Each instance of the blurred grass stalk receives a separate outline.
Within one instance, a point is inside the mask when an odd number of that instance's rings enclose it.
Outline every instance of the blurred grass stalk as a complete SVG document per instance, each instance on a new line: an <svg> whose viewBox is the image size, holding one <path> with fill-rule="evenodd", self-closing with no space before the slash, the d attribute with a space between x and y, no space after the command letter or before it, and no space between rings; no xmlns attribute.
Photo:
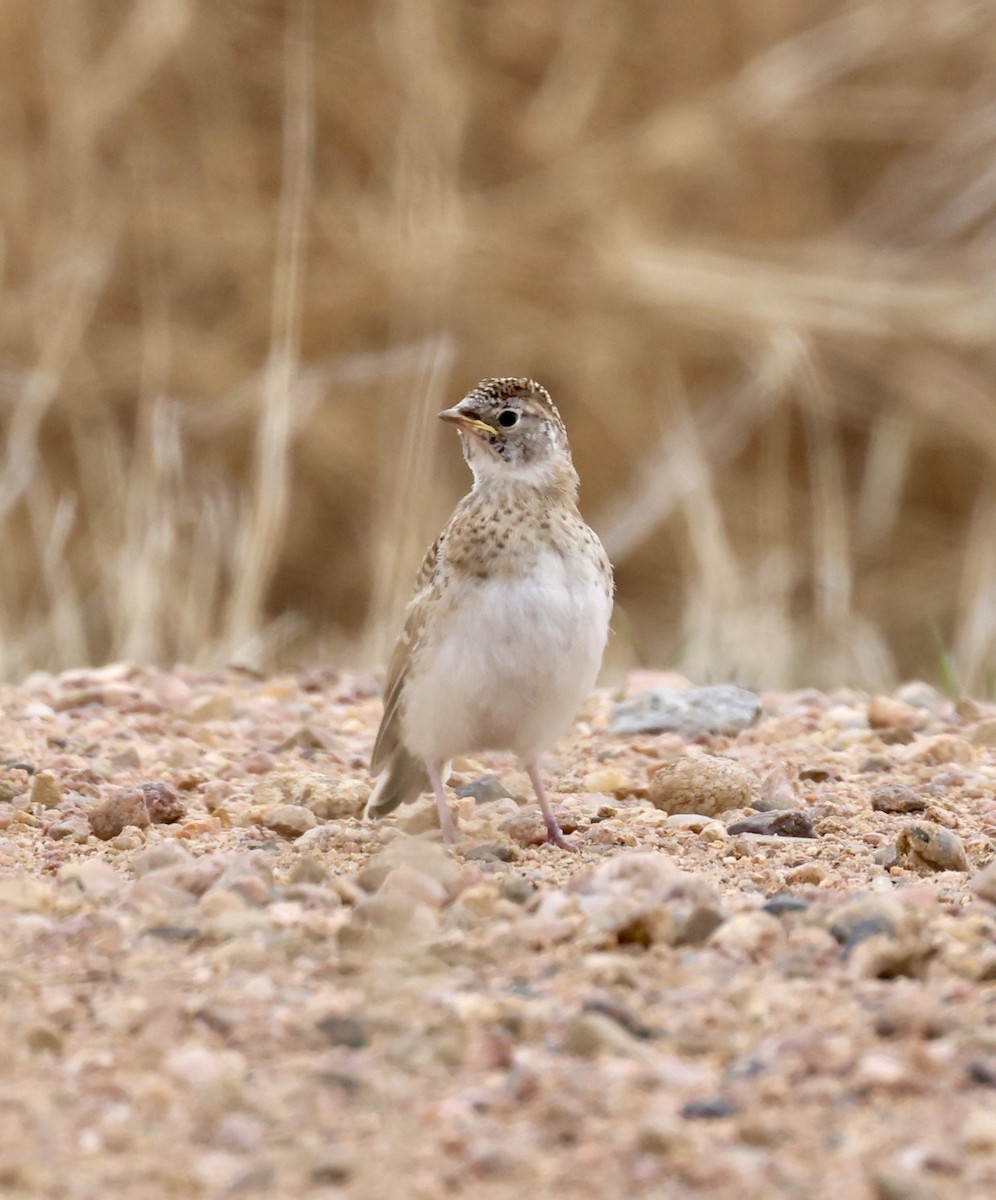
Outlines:
<svg viewBox="0 0 996 1200"><path fill-rule="evenodd" d="M10 137L0 153L5 297L0 343L6 449L0 473L0 527L8 554L0 580L0 677L111 659L271 665L322 655L340 663L382 661L420 555L464 482L455 447L438 437L433 414L482 374L532 372L555 388L571 429L586 505L617 566L621 595L614 663L665 662L704 680L883 687L909 672L952 677L966 693L988 688L996 643L996 287L996 10L967 0L836 3L809 29L775 2L702 7L692 17L647 2L469 8L448 2L316 7L311 0L257 0L220 11L196 0L67 0L0 14L0 37L13 71L0 117Z"/></svg>

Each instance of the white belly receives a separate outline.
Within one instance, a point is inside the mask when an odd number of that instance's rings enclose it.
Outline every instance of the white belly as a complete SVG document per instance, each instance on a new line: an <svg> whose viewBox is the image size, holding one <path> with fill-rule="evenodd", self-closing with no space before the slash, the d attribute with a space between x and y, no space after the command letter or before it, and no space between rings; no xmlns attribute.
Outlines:
<svg viewBox="0 0 996 1200"><path fill-rule="evenodd" d="M486 749L511 750L529 761L564 734L595 682L606 640L612 604L594 563L574 563L568 579L563 559L551 552L540 561L535 572L521 579L469 582L454 606L431 623L406 685L402 726L405 743L411 751L429 762L442 762L463 753Z"/></svg>

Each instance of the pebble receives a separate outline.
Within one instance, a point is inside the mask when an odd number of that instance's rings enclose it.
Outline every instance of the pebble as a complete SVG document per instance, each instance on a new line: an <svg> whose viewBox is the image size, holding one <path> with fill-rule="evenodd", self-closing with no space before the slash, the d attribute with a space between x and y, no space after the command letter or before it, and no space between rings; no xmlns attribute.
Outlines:
<svg viewBox="0 0 996 1200"><path fill-rule="evenodd" d="M620 799L632 794L637 787L630 776L617 768L611 767L603 767L587 773L584 777L583 783L586 791L590 793L599 793L613 796Z"/></svg>
<svg viewBox="0 0 996 1200"><path fill-rule="evenodd" d="M147 848L133 856L129 864L137 879L153 872L182 867L192 866L196 860L183 846L172 842L166 842Z"/></svg>
<svg viewBox="0 0 996 1200"><path fill-rule="evenodd" d="M763 910L776 917L786 914L792 914L806 911L809 907L808 903L800 897L785 893L778 893L764 904Z"/></svg>
<svg viewBox="0 0 996 1200"><path fill-rule="evenodd" d="M727 683L689 689L666 687L652 689L622 701L613 710L609 732L615 734L676 732L687 740L710 734L734 735L755 723L762 712L761 700L752 692Z"/></svg>
<svg viewBox="0 0 996 1200"><path fill-rule="evenodd" d="M974 1150L989 1151L996 1150L996 1110L991 1108L973 1107L965 1119L962 1129L962 1137L965 1145Z"/></svg>
<svg viewBox="0 0 996 1200"><path fill-rule="evenodd" d="M318 776L308 781L303 797L303 803L321 821L352 817L359 817L363 812L371 791L369 783L363 780L346 777Z"/></svg>
<svg viewBox="0 0 996 1200"><path fill-rule="evenodd" d="M582 1011L571 1021L565 1032L562 1045L565 1052L590 1059L603 1053L631 1055L639 1045L628 1032L617 1022L603 1013L591 1011Z"/></svg>
<svg viewBox="0 0 996 1200"><path fill-rule="evenodd" d="M908 813L925 811L928 802L908 787L897 783L886 783L875 788L871 795L871 804L874 811L889 813Z"/></svg>
<svg viewBox="0 0 996 1200"><path fill-rule="evenodd" d="M971 885L976 895L996 906L996 859L973 877Z"/></svg>
<svg viewBox="0 0 996 1200"><path fill-rule="evenodd" d="M575 877L570 886L578 896L583 911L591 928L623 945L696 944L703 942L723 920L724 915L718 894L706 881L678 868L666 855L649 852L620 853L587 875Z"/></svg>
<svg viewBox="0 0 996 1200"><path fill-rule="evenodd" d="M970 869L961 839L953 832L929 821L923 820L908 823L901 831L896 840L896 849L899 856L906 859L910 865L916 868L939 871L946 870L965 872Z"/></svg>
<svg viewBox="0 0 996 1200"><path fill-rule="evenodd" d="M54 774L48 771L41 771L34 775L31 785L30 796L30 802L45 807L56 807L63 801L63 790L58 780Z"/></svg>
<svg viewBox="0 0 996 1200"><path fill-rule="evenodd" d="M47 836L53 840L66 840L73 843L82 844L86 842L91 833L90 822L81 814L73 814L50 824L46 830Z"/></svg>
<svg viewBox="0 0 996 1200"><path fill-rule="evenodd" d="M172 824L183 820L187 814L187 804L172 786L162 781L145 782L141 786L142 793L150 819L153 824Z"/></svg>
<svg viewBox="0 0 996 1200"><path fill-rule="evenodd" d="M687 1120L716 1120L735 1115L739 1109L729 1100L721 1096L707 1099L690 1101L681 1108L681 1116Z"/></svg>
<svg viewBox="0 0 996 1200"><path fill-rule="evenodd" d="M996 718L988 718L980 721L967 731L970 742L974 745L989 748L996 748Z"/></svg>
<svg viewBox="0 0 996 1200"><path fill-rule="evenodd" d="M727 834L734 835L744 833L791 838L812 839L818 836L814 830L810 817L805 813L789 810L781 810L770 812L761 812L733 822L727 826Z"/></svg>
<svg viewBox="0 0 996 1200"><path fill-rule="evenodd" d="M138 789L122 789L91 810L88 817L92 833L102 840L108 841L120 834L126 826L134 826L142 829L150 824L150 818L143 795Z"/></svg>
<svg viewBox="0 0 996 1200"><path fill-rule="evenodd" d="M486 843L471 848L464 853L463 857L469 861L500 862L508 862L517 860L518 854L515 848L505 843Z"/></svg>
<svg viewBox="0 0 996 1200"><path fill-rule="evenodd" d="M683 758L656 771L649 782L648 797L655 807L668 813L685 813L712 817L733 808L744 808L750 804L755 786L755 777L738 763L730 759L706 755L693 758Z"/></svg>
<svg viewBox="0 0 996 1200"><path fill-rule="evenodd" d="M188 721L199 723L214 721L230 721L233 716L233 705L231 697L227 693L218 692L196 698L187 708L185 714Z"/></svg>
<svg viewBox="0 0 996 1200"><path fill-rule="evenodd" d="M352 1049L361 1049L369 1045L370 1039L367 1025L358 1018L338 1016L328 1016L317 1022L317 1028L332 1045L343 1046Z"/></svg>
<svg viewBox="0 0 996 1200"><path fill-rule="evenodd" d="M916 909L902 905L892 894L878 895L869 893L855 898L830 914L829 931L841 946L851 974L859 979L892 978L903 976L921 978L934 951L931 940Z"/></svg>
<svg viewBox="0 0 996 1200"><path fill-rule="evenodd" d="M532 882L519 872L510 872L502 877L499 887L500 893L503 898L517 904L523 904L535 894L535 886Z"/></svg>
<svg viewBox="0 0 996 1200"><path fill-rule="evenodd" d="M896 699L932 714L940 712L948 703L938 690L928 683L921 681L910 681L899 686L893 694Z"/></svg>
<svg viewBox="0 0 996 1200"><path fill-rule="evenodd" d="M867 713L868 724L874 729L895 729L915 732L924 728L928 721L928 716L923 709L896 698L878 695L869 702Z"/></svg>
<svg viewBox="0 0 996 1200"><path fill-rule="evenodd" d="M950 734L942 734L916 743L913 761L937 765L951 763L967 764L972 762L974 757L973 747L966 739Z"/></svg>
<svg viewBox="0 0 996 1200"><path fill-rule="evenodd" d="M752 806L756 811L764 812L797 809L801 809L804 803L793 783L782 768L776 768L767 775L761 783L760 792L752 801Z"/></svg>
<svg viewBox="0 0 996 1200"><path fill-rule="evenodd" d="M709 938L709 945L738 957L746 957L756 961L771 956L784 946L786 936L783 926L775 916L762 910L735 914L720 925Z"/></svg>
<svg viewBox="0 0 996 1200"><path fill-rule="evenodd" d="M455 795L461 798L472 797L478 804L496 801L500 799L514 799L512 795L494 775L488 774L473 780L455 789Z"/></svg>
<svg viewBox="0 0 996 1200"><path fill-rule="evenodd" d="M317 825L317 819L313 812L301 806L288 804L275 807L266 814L262 824L268 829L288 839L295 839Z"/></svg>
<svg viewBox="0 0 996 1200"><path fill-rule="evenodd" d="M942 1200L942 1194L932 1182L920 1176L897 1170L879 1169L873 1177L874 1200Z"/></svg>

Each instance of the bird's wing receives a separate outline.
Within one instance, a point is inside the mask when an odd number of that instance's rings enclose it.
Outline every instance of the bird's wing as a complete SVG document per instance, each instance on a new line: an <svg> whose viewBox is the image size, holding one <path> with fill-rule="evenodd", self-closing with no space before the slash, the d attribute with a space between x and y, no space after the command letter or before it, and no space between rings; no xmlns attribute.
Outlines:
<svg viewBox="0 0 996 1200"><path fill-rule="evenodd" d="M372 752L370 772L372 776L378 775L393 756L401 743L400 718L400 701L413 654L423 634L434 588L443 537L441 534L428 550L423 560L416 582L415 593L407 608L404 625L389 662L386 675L384 697L384 712Z"/></svg>

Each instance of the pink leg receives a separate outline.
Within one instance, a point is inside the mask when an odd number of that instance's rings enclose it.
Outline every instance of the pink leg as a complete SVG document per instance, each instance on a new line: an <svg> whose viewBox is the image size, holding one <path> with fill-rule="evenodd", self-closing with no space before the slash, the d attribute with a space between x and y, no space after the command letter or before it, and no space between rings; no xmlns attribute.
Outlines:
<svg viewBox="0 0 996 1200"><path fill-rule="evenodd" d="M541 810L547 830L547 840L562 849L577 852L578 847L564 836L546 794L542 781L537 762L525 762L525 768L533 785Z"/></svg>
<svg viewBox="0 0 996 1200"><path fill-rule="evenodd" d="M442 765L434 763L426 763L427 770L434 792L437 804L440 826L444 841L452 843L458 841L458 831L450 810L446 797L441 773Z"/></svg>

